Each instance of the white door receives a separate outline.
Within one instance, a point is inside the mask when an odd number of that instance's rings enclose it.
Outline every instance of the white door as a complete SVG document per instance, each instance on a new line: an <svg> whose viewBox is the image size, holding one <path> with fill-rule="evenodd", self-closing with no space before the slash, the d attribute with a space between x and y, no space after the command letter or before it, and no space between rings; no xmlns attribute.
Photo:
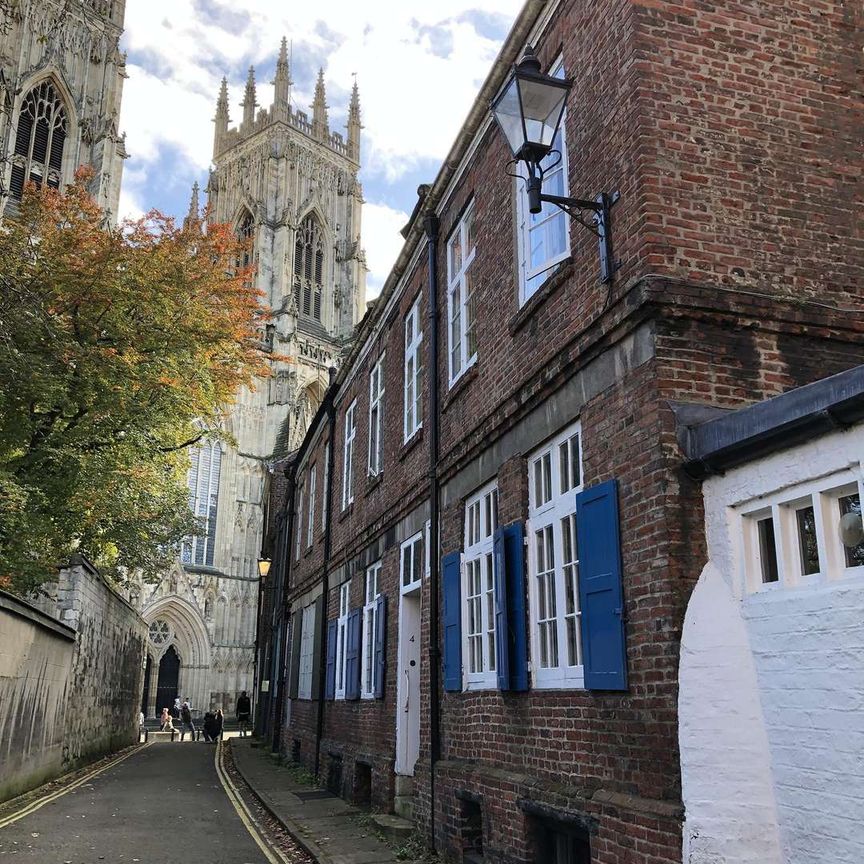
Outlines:
<svg viewBox="0 0 864 864"><path fill-rule="evenodd" d="M396 774L413 775L415 764L419 755L420 733L420 588L409 594L403 594L400 599L399 650L397 701Z"/></svg>

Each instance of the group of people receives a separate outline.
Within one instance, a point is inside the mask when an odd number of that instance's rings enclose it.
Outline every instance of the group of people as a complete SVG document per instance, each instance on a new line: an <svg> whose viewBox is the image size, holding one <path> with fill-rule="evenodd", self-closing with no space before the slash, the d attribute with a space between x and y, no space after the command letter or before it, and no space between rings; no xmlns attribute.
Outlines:
<svg viewBox="0 0 864 864"><path fill-rule="evenodd" d="M178 731L182 733L189 732L194 741L196 730L191 711L191 707L188 699L182 702L177 697L171 709L164 707L160 716L160 731ZM215 742L221 737L224 725L224 717L221 708L214 711L208 711L204 716L202 729L205 740ZM179 728L174 725L174 720L179 720Z"/></svg>
<svg viewBox="0 0 864 864"><path fill-rule="evenodd" d="M160 732L172 732L177 731L183 734L187 731L191 733L191 739L195 739L196 729L192 716L190 703L188 699L181 701L177 696L171 709L163 707L160 717ZM220 707L213 711L209 711L204 715L202 729L205 740L214 742L221 738L224 727L224 716ZM241 737L247 734L251 716L251 700L244 690L237 700L236 713ZM143 711L139 716L139 726L143 728L144 716ZM180 726L174 726L176 720Z"/></svg>

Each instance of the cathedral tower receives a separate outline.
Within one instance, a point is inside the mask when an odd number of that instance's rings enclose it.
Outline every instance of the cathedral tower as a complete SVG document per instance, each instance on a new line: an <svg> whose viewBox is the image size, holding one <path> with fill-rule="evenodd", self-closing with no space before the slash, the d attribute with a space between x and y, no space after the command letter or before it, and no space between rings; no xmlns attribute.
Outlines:
<svg viewBox="0 0 864 864"><path fill-rule="evenodd" d="M111 219L116 219L123 162L126 155L124 138L117 133L126 60L118 46L124 20L125 0L84 0L71 4L56 0L21 0L0 5L0 213L16 205L28 180L60 189L71 181L79 165L90 165L94 172L89 191Z"/></svg>
<svg viewBox="0 0 864 864"><path fill-rule="evenodd" d="M209 219L233 225L237 234L249 240L258 286L273 315L262 338L273 355L272 378L240 393L225 423L237 446L209 443L193 452L189 501L206 526L202 534L183 543L180 565L143 599L142 611L160 648L151 655L147 711L158 710L159 681L170 671L176 686L200 709L218 705L232 715L238 692L252 690L258 591L257 561L262 547L269 465L298 447L327 386L329 366L337 365L365 306L365 257L360 243L362 194L358 178L360 151L360 107L356 83L348 107L347 137L330 129L323 72L319 72L310 116L292 103L292 81L286 40L278 52L272 105L261 107L254 69L249 68L237 126L232 127L227 82L223 80L216 100L213 166L208 185ZM193 192L188 219L197 215L197 191ZM177 657L166 650L174 644Z"/></svg>

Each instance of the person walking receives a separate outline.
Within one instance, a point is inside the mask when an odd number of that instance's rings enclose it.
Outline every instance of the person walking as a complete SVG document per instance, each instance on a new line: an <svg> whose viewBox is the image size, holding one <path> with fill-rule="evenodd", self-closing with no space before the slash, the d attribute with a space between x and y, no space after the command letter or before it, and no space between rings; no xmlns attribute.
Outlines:
<svg viewBox="0 0 864 864"><path fill-rule="evenodd" d="M251 714L251 702L245 689L238 698L236 705L236 715L240 731L241 737L245 737L247 732Z"/></svg>
<svg viewBox="0 0 864 864"><path fill-rule="evenodd" d="M181 702L180 697L175 697L174 704L171 710L171 715L174 720L179 720L181 712Z"/></svg>
<svg viewBox="0 0 864 864"><path fill-rule="evenodd" d="M163 707L159 720L160 720L160 731L170 731L173 727L172 717L167 707Z"/></svg>
<svg viewBox="0 0 864 864"><path fill-rule="evenodd" d="M221 708L217 708L213 723L213 740L217 741L222 737L224 725L224 716Z"/></svg>
<svg viewBox="0 0 864 864"><path fill-rule="evenodd" d="M196 730L192 718L190 705L187 699L183 703L180 710L181 728L181 741L182 741L186 731L190 732L191 741L194 741Z"/></svg>

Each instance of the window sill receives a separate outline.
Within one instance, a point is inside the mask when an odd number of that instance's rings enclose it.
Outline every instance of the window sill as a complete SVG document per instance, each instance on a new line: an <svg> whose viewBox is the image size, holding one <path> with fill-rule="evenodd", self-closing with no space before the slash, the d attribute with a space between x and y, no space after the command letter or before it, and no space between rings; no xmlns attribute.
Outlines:
<svg viewBox="0 0 864 864"><path fill-rule="evenodd" d="M573 274L573 257L568 257L558 264L550 275L537 290L511 318L508 324L509 333L513 335L523 328L529 320L531 320L539 308L554 294L558 291L561 287Z"/></svg>
<svg viewBox="0 0 864 864"><path fill-rule="evenodd" d="M367 475L367 480L364 492L364 496L368 495L381 485L383 477L383 471L379 471L376 475Z"/></svg>
<svg viewBox="0 0 864 864"><path fill-rule="evenodd" d="M348 506L341 511L337 519L337 522L341 522L348 518L353 512L354 508L354 502L352 501Z"/></svg>
<svg viewBox="0 0 864 864"><path fill-rule="evenodd" d="M399 452L398 457L399 461L403 461L408 455L423 439L423 428L422 425L402 447Z"/></svg>
<svg viewBox="0 0 864 864"><path fill-rule="evenodd" d="M462 392L479 374L478 362L476 359L450 386L449 392L445 395L441 409L442 414L446 412L451 405Z"/></svg>
<svg viewBox="0 0 864 864"><path fill-rule="evenodd" d="M307 557L313 552L315 547L313 542L313 545L307 546L303 554L303 558Z"/></svg>
<svg viewBox="0 0 864 864"><path fill-rule="evenodd" d="M463 679L463 692L477 692L498 691L497 677L493 673L491 677L484 679L480 678L470 679Z"/></svg>

